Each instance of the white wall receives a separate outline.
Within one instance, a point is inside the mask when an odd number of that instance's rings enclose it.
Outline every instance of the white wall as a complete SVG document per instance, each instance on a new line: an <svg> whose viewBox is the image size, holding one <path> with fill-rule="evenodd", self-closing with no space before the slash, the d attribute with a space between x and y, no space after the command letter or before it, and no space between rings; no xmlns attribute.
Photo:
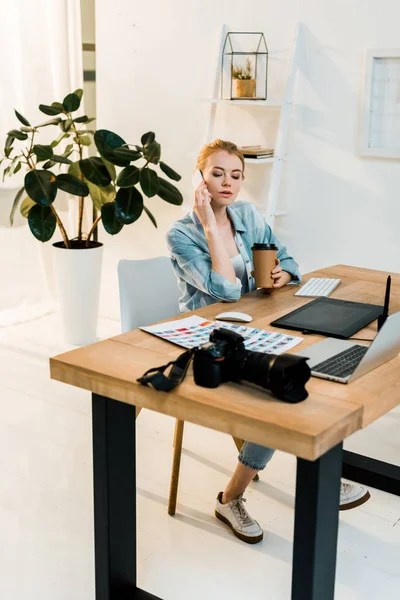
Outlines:
<svg viewBox="0 0 400 600"><path fill-rule="evenodd" d="M400 164L395 161L361 158L358 153L359 126L364 68L364 54L367 47L399 47L398 24L400 20L400 6L397 0L334 0L250 0L246 3L229 0L154 0L150 4L132 0L97 0L96 15L98 126L114 130L131 143L138 143L141 134L150 129L155 131L163 148L163 159L184 176L179 187L190 202L190 179L197 153L203 142L210 106L204 99L212 96L222 24L227 23L230 30L264 30L270 51L270 95L277 98L282 93L288 58L297 23L301 20L306 26L305 44L296 90L287 164L281 201L288 209L288 215L277 220L275 230L298 260L303 271L339 262L400 272ZM118 299L115 270L118 258L139 258L166 253L164 234L168 225L182 214L181 209L167 205L157 198L147 203L157 217L159 228L157 233L144 217L112 239L101 233L106 245L101 313L113 317L118 316ZM244 109L226 108L221 114L216 135L227 135L228 127L232 127L230 138L239 143L262 138L266 120L257 130L256 109L232 113ZM265 167L257 166L248 170L248 183L243 197L258 202L259 176L254 171Z"/></svg>

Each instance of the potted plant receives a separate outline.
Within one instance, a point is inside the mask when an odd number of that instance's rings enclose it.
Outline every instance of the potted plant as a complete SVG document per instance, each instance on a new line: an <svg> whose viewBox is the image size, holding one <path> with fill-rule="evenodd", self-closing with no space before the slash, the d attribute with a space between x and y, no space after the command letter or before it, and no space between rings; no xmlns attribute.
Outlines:
<svg viewBox="0 0 400 600"><path fill-rule="evenodd" d="M232 65L232 75L234 91L234 96L238 98L252 98L255 96L256 80L252 76L252 67L251 62L249 58L247 58L245 67L238 65Z"/></svg>
<svg viewBox="0 0 400 600"><path fill-rule="evenodd" d="M99 298L102 246L94 237L98 223L102 221L105 230L112 235L118 234L124 226L134 223L145 213L156 228L156 219L144 204L143 197L159 197L170 204L181 205L184 200L179 190L155 170L156 165L170 180L179 181L181 176L161 160L161 147L152 131L144 134L139 145L128 144L119 135L107 130L96 130L86 128L94 118L73 115L80 108L83 92L79 88L64 98L63 102L54 102L50 105L39 105L39 110L52 118L38 125L33 125L16 110L15 114L20 124L19 128L10 130L5 141L4 154L0 161L3 166L3 178L17 174L22 169L26 170L23 185L16 195L10 214L11 225L17 208L27 218L30 231L40 242L49 242L58 226L63 241L53 244L55 254L57 283L66 340L73 344L86 344L95 340ZM76 232L68 232L61 219L55 203L59 189L78 198L78 219ZM44 126L57 128L57 137L49 144L39 144L38 138ZM93 205L93 217L88 233L83 232L84 211L87 200ZM100 156L85 157L85 149L94 143ZM61 144L65 146L59 154L56 149Z"/></svg>

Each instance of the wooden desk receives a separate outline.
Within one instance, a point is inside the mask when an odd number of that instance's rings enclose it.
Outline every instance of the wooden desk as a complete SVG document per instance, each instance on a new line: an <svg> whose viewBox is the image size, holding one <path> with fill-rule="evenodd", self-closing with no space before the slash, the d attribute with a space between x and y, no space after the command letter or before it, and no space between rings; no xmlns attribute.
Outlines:
<svg viewBox="0 0 400 600"><path fill-rule="evenodd" d="M212 390L195 386L191 371L179 387L168 393L139 385L136 381L147 369L167 362L180 354L183 350L138 329L98 343L50 358L51 378L91 391L93 396L93 439L96 571L96 600L121 600L155 597L136 587L136 526L135 485L135 406L143 407L291 453L298 457L293 562L292 600L333 600L337 541L339 493L343 456L342 442L347 436L378 418L400 403L400 357L396 358L348 386L313 378L308 382L309 398L304 402L294 405L278 401L266 393L231 382ZM387 273L338 265L307 275L341 277L342 283L331 297L382 304ZM267 328L272 320L309 301L293 295L296 288L287 286L267 297L256 291L245 295L234 308L252 315L254 327ZM392 292L391 313L400 310L400 275L392 275ZM226 308L226 304L216 304L184 315L196 314L210 319ZM376 323L356 334L367 339L376 334ZM309 335L293 352L319 340L319 336Z"/></svg>

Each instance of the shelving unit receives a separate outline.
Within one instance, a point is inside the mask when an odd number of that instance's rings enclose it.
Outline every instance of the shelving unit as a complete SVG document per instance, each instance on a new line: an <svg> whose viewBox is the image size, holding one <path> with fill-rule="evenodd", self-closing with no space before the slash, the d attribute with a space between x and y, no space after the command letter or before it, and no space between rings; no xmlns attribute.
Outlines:
<svg viewBox="0 0 400 600"><path fill-rule="evenodd" d="M237 110L242 107L269 110L279 110L280 114L275 146L275 152L273 157L261 158L245 158L246 164L257 164L264 165L271 164L272 169L269 188L263 196L266 200L261 209L265 219L272 228L276 217L284 215L284 211L278 209L279 194L282 177L283 164L287 158L286 153L286 143L296 78L302 33L302 24L299 23L293 45L291 58L289 62L287 82L282 100L249 100L243 99L226 100L218 97L220 87L220 57L217 65L214 92L214 97L209 100L211 106L206 136L206 144L212 140L217 114L217 110L220 105L229 106ZM227 31L227 27L223 26L219 58L222 54L222 48Z"/></svg>
<svg viewBox="0 0 400 600"><path fill-rule="evenodd" d="M245 163L248 164L258 164L273 163L275 159L275 157L269 157L265 158L245 158Z"/></svg>
<svg viewBox="0 0 400 600"><path fill-rule="evenodd" d="M216 98L212 98L210 103L217 104L233 105L232 106L238 105L256 107L264 108L268 107L273 108L278 108L282 107L282 102L277 101L265 100L245 100L237 99L231 100Z"/></svg>

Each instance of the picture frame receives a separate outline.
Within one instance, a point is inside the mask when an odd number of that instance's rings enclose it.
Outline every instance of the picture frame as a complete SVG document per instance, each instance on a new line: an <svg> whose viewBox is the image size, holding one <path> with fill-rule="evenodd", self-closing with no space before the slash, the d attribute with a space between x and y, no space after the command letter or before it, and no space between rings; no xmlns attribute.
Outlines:
<svg viewBox="0 0 400 600"><path fill-rule="evenodd" d="M400 159L400 49L390 49L376 48L367 50L366 55L364 90L362 110L360 151L362 156L395 159Z"/></svg>

